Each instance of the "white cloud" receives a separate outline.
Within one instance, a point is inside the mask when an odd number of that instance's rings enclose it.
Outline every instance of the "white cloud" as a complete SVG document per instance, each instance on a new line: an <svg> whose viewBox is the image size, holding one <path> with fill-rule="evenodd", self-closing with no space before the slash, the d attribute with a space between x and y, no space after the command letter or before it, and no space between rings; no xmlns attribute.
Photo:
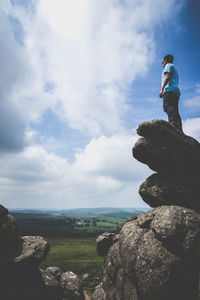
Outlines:
<svg viewBox="0 0 200 300"><path fill-rule="evenodd" d="M200 83L196 83L195 87L192 87L192 88L194 91L195 92L187 96L187 98L184 102L184 106L191 112L195 112L196 113L200 111Z"/></svg>
<svg viewBox="0 0 200 300"><path fill-rule="evenodd" d="M142 178L143 174L143 168L139 169L141 164L132 158L132 148L138 137L125 134L119 134L111 137L102 136L97 139L93 139L85 148L82 152L76 154L76 161L73 167L80 172L80 170L86 174L93 176L97 175L102 176L123 182L124 181L133 181Z"/></svg>
<svg viewBox="0 0 200 300"><path fill-rule="evenodd" d="M193 118L191 119L187 119L184 121L183 122L183 127L184 133L190 136L191 136L196 139L200 142L200 118Z"/></svg>
<svg viewBox="0 0 200 300"><path fill-rule="evenodd" d="M140 198L138 194L139 185L151 172L148 168L132 158L131 149L136 139L137 138L126 134L122 135L115 135L109 138L104 136L92 140L81 152L77 153L75 163L69 164L66 159L47 152L42 147L34 146L26 148L23 153L4 155L0 160L1 177L4 187L1 193L1 203L9 207L23 207L23 206L43 208L48 207L54 208L75 207L116 206L137 206L144 207L145 205Z"/></svg>
<svg viewBox="0 0 200 300"><path fill-rule="evenodd" d="M22 114L18 109L17 104L13 101L12 96L12 91L17 84L19 84L20 79L24 80L26 76L27 70L25 66L26 64L26 59L23 55L23 52L20 51L20 47L14 41L10 25L5 13L10 7L9 1L1 2L0 9L0 38L1 42L0 53L0 63L1 67L0 80L0 151L11 151L22 150L25 145L24 131L25 129L25 121Z"/></svg>
<svg viewBox="0 0 200 300"><path fill-rule="evenodd" d="M38 119L46 108L51 105L51 97L43 92L43 83L41 77L41 72L38 65L34 65L32 61L32 57L26 48L18 42L16 40L13 32L12 23L9 19L9 16L12 15L12 7L9 1L1 1L0 12L0 38L1 42L0 53L0 63L1 67L0 80L0 151L8 152L21 151L27 144L26 133L29 123Z"/></svg>
<svg viewBox="0 0 200 300"><path fill-rule="evenodd" d="M157 25L167 21L172 15L172 11L178 13L180 4L175 0L164 1L136 0L113 1L107 0L96 1L88 0L42 0L25 2L15 1L2 0L0 4L0 37L1 41L0 54L1 71L0 84L0 146L2 153L0 160L1 203L9 207L55 207L118 206L144 206L137 192L139 185L150 173L146 167L131 158L131 148L135 138L124 133L123 114L128 108L125 97L127 88L138 75L143 75L148 69L154 57L154 30ZM73 129L77 129L85 134L89 134L94 138L76 156L75 162L71 164L66 160L46 150L53 146L43 147L34 144L34 136L43 135L32 128L32 123L40 122L46 109L50 109ZM15 20L19 23L18 34L14 30Z"/></svg>
<svg viewBox="0 0 200 300"><path fill-rule="evenodd" d="M62 0L37 1L36 10L29 11L21 6L16 5L9 10L9 14L18 19L21 24L24 34L24 52L32 69L30 82L26 86L18 88L16 102L20 102L29 120L37 120L47 107L53 107L55 113L72 127L86 133L96 136L106 133L112 134L118 131L123 127L122 120L123 112L127 110L125 98L125 91L127 87L137 76L145 73L154 57L154 29L156 25L166 21L171 15L171 9L179 11L180 4L174 0L165 3L161 0L151 1L131 1L127 0L121 1L110 1L70 0L66 1ZM50 93L44 93L44 88L50 82L55 86Z"/></svg>

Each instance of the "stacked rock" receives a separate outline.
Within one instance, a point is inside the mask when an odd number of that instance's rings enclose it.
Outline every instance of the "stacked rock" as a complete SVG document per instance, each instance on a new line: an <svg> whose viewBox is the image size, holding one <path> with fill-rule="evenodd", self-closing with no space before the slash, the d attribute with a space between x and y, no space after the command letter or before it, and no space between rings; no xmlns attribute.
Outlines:
<svg viewBox="0 0 200 300"><path fill-rule="evenodd" d="M152 207L156 207L162 205L178 205L200 211L200 203L199 199L200 187L200 144L194 139L181 133L168 123L162 120L154 120L150 122L145 122L139 125L137 132L141 137L136 143L133 149L133 156L139 161L148 165L153 170L157 172L148 178L141 186L139 192L144 201Z"/></svg>
<svg viewBox="0 0 200 300"><path fill-rule="evenodd" d="M109 250L104 263L104 274L102 284L98 286L92 296L92 300L175 300L179 299L186 300L190 299L195 300L200 300L199 276L200 272L200 207L198 194L200 185L200 144L194 139L185 135L165 121L159 120L155 120L140 124L137 132L143 137L138 140L133 149L133 156L157 172L146 180L141 186L139 191L144 201L155 209L130 219L125 223L116 241Z"/></svg>
<svg viewBox="0 0 200 300"><path fill-rule="evenodd" d="M81 284L77 276L71 272L62 272L56 267L49 267L44 271L38 268L38 266L45 258L49 251L49 243L39 236L26 236L20 237L19 234L18 227L14 218L8 214L8 210L0 204L0 299L5 300L11 300L15 299L26 300L81 300L85 299L81 285Z"/></svg>

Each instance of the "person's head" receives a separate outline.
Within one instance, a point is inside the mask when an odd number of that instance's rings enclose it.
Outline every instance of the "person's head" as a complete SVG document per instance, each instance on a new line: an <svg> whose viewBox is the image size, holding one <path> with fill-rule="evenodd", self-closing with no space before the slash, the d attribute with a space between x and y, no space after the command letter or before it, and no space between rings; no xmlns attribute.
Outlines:
<svg viewBox="0 0 200 300"><path fill-rule="evenodd" d="M169 54L164 57L162 62L163 66L163 67L168 63L173 63L174 58L173 55Z"/></svg>

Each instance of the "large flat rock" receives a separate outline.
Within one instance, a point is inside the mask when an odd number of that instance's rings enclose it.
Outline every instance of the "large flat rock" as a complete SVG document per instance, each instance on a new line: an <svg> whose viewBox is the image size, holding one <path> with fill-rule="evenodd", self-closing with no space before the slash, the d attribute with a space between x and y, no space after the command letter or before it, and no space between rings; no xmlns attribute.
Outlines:
<svg viewBox="0 0 200 300"><path fill-rule="evenodd" d="M175 128L167 122L160 120L153 120L153 121L141 123L137 129L137 133L142 136L136 143L133 148L133 156L138 160L143 163L148 165L151 169L157 172L164 174L169 174L173 173L178 175L183 174L191 176L200 176L200 143L194 139L182 133Z"/></svg>

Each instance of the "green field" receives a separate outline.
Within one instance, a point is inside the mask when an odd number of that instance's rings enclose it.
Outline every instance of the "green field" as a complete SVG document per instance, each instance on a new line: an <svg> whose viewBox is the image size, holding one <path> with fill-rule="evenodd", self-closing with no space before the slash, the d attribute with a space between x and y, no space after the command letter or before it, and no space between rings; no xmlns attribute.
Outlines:
<svg viewBox="0 0 200 300"><path fill-rule="evenodd" d="M30 214L16 213L11 214L16 218L19 228L22 233L26 235L31 234L35 235L36 234L44 236L48 235L52 236L56 236L58 235L62 236L66 236L82 235L97 235L102 233L106 231L113 232L117 232L122 228L123 224L126 219L125 217L97 216L86 216L88 215L80 216L52 215Z"/></svg>
<svg viewBox="0 0 200 300"><path fill-rule="evenodd" d="M83 286L89 293L93 291L95 286L101 282L102 278L102 271L104 258L100 257L96 254L96 237L48 237L47 239L50 244L50 251L47 257L40 267L44 269L49 266L57 266L63 271L72 271L81 278L83 274L88 273L89 275L88 279L83 282Z"/></svg>

